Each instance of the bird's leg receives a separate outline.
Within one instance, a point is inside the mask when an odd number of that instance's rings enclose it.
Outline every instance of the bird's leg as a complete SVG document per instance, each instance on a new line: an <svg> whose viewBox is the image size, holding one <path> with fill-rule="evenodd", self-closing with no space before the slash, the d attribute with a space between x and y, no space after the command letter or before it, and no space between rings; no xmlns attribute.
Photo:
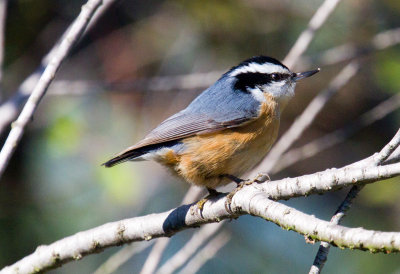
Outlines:
<svg viewBox="0 0 400 274"><path fill-rule="evenodd" d="M209 193L208 195L199 201L197 202L197 206L200 211L200 214L202 214L202 212L204 205L209 199L217 196L222 193L215 190L216 189L208 188L207 186L207 190Z"/></svg>
<svg viewBox="0 0 400 274"><path fill-rule="evenodd" d="M242 179L230 174L224 174L220 176L225 177L231 180L237 184L238 187L241 183L242 183L246 181L247 180Z"/></svg>
<svg viewBox="0 0 400 274"><path fill-rule="evenodd" d="M225 203L225 208L227 211L232 213L231 206L232 199L235 194L246 185L251 185L253 182L260 183L267 181L267 180L270 181L270 178L268 174L264 173L259 173L255 179L253 180L246 180L238 178L235 176L229 174L225 174L221 176L228 178L237 184L237 187L231 192L227 195L227 199Z"/></svg>

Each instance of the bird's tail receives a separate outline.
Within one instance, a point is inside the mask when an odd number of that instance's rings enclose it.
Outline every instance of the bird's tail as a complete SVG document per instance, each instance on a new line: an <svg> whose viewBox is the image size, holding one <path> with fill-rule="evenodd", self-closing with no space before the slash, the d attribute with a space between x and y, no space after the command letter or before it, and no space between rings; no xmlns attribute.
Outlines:
<svg viewBox="0 0 400 274"><path fill-rule="evenodd" d="M143 151L134 149L135 150L129 150L121 153L117 155L111 159L106 162L102 164L102 166L109 167L111 167L124 162L131 160L140 156L144 154Z"/></svg>

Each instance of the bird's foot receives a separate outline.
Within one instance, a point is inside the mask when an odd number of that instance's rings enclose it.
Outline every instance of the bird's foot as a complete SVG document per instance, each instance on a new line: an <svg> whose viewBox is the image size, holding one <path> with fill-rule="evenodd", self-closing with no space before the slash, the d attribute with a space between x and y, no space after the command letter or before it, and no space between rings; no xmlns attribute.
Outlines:
<svg viewBox="0 0 400 274"><path fill-rule="evenodd" d="M262 183L267 181L271 181L270 176L266 173L261 173L263 172L259 173L258 173L256 177L253 181L257 183Z"/></svg>
<svg viewBox="0 0 400 274"><path fill-rule="evenodd" d="M234 195L241 189L246 185L252 184L254 182L250 180L245 180L229 174L224 174L223 176L228 178L230 179L237 184L237 187L226 196L225 207L225 208L229 213L233 213L232 209L231 208L231 203Z"/></svg>
<svg viewBox="0 0 400 274"><path fill-rule="evenodd" d="M236 183L237 187L231 192L227 195L225 204L225 208L228 212L233 213L232 209L231 208L231 203L234 195L246 185L250 185L255 182L258 183L262 183L266 181L270 181L270 176L266 173L259 173L254 180L247 180L241 179L229 174L225 175L224 176L230 179Z"/></svg>
<svg viewBox="0 0 400 274"><path fill-rule="evenodd" d="M208 195L196 203L198 210L199 208L200 214L203 218L202 214L202 210L203 212L204 205L208 200L217 196L222 193L215 190L216 189L207 188L207 189L209 193Z"/></svg>

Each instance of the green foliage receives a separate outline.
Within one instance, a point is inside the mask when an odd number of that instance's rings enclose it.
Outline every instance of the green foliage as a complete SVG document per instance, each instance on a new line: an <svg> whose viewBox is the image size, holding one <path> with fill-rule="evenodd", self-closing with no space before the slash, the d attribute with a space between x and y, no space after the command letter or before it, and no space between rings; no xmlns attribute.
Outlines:
<svg viewBox="0 0 400 274"><path fill-rule="evenodd" d="M386 54L381 54L379 59L374 70L376 76L375 78L377 82L386 92L395 93L400 92L400 64L399 59L400 61L400 52L391 50L385 53Z"/></svg>

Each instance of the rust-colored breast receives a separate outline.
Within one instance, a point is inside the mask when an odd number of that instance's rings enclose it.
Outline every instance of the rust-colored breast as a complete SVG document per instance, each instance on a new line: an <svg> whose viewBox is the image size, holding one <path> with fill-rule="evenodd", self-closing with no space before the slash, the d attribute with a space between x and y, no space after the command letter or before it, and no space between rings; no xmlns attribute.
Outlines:
<svg viewBox="0 0 400 274"><path fill-rule="evenodd" d="M195 184L212 188L229 183L231 181L221 175L228 174L238 177L258 164L269 151L277 136L279 127L279 116L278 105L272 98L268 97L267 102L261 105L259 118L243 126L225 130L211 134L190 137L183 140L185 147L184 151L178 155L170 155L166 157L164 165L171 167L175 172L189 182Z"/></svg>

